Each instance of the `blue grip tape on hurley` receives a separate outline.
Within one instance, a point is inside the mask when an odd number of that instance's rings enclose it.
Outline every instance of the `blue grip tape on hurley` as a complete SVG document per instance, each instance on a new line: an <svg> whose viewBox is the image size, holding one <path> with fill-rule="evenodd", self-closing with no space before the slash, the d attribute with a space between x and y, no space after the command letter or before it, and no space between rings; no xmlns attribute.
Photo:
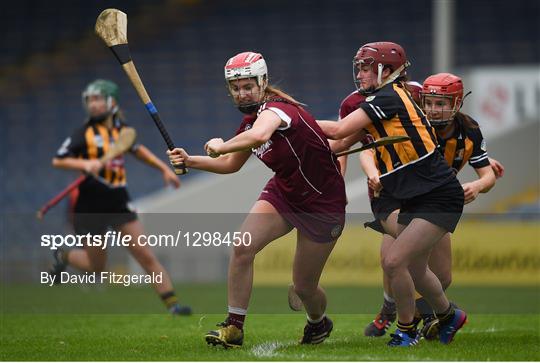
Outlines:
<svg viewBox="0 0 540 363"><path fill-rule="evenodd" d="M152 114L156 114L158 112L156 108L153 104L152 102L148 102L145 106L147 108L148 112Z"/></svg>

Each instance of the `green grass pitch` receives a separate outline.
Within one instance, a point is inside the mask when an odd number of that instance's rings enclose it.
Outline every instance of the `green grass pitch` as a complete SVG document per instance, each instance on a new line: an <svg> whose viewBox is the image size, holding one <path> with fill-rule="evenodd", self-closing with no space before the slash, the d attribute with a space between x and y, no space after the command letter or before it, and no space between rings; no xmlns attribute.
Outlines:
<svg viewBox="0 0 540 363"><path fill-rule="evenodd" d="M361 335L361 330L371 317L367 315L334 314L335 329L330 338L320 346L300 346L296 343L304 323L303 315L281 314L277 315L255 314L249 317L245 344L242 349L226 350L220 347L207 346L203 340L203 335L216 322L222 319L223 315L198 315L188 318L174 318L164 315L147 314L103 315L78 315L46 315L24 316L18 315L4 317L2 332L2 348L1 359L6 360L130 360L202 360L206 361L225 360L526 360L536 360L540 359L538 329L540 322L538 316L516 315L471 315L470 321L449 346L423 341L417 347L401 349L389 348L385 345L388 338L366 338Z"/></svg>
<svg viewBox="0 0 540 363"><path fill-rule="evenodd" d="M224 318L225 285L185 285L176 287L196 309L196 316L174 318L167 315L150 288L131 288L83 289L69 286L54 288L26 286L0 286L2 294L1 337L0 360L127 360L131 361L148 360L287 360L533 360L540 360L540 292L538 287L453 287L448 293L469 312L469 321L450 346L424 341L412 348L389 348L385 345L389 338L367 338L362 335L363 328L372 319L380 301L380 287L335 287L327 289L330 301L328 310L335 323L335 328L330 338L319 346L301 346L297 344L305 322L303 313L289 313L286 303L286 287L257 287L254 291L250 314L247 319L245 344L242 349L226 350L221 347L206 346L203 334Z"/></svg>

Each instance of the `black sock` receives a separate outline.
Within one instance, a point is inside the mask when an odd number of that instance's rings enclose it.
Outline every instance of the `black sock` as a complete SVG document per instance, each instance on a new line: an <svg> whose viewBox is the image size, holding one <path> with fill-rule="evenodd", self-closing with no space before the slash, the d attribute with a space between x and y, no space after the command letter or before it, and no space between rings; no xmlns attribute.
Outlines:
<svg viewBox="0 0 540 363"><path fill-rule="evenodd" d="M416 308L421 318L424 319L428 317L434 315L433 310L427 301L422 297L421 297L415 300L415 302Z"/></svg>
<svg viewBox="0 0 540 363"><path fill-rule="evenodd" d="M409 335L410 337L414 337L416 334L416 325L413 323L415 322L403 323L399 321L398 320L397 327L398 329L403 332Z"/></svg>
<svg viewBox="0 0 540 363"><path fill-rule="evenodd" d="M420 314L418 309L416 307L415 312L415 313L412 324L413 323L417 328L418 324L422 321L422 316Z"/></svg>
<svg viewBox="0 0 540 363"><path fill-rule="evenodd" d="M450 321L454 318L455 314L455 310L451 303L447 310L442 313L438 314L440 313L436 314L436 315L438 319L441 324L444 324Z"/></svg>
<svg viewBox="0 0 540 363"><path fill-rule="evenodd" d="M391 302L386 299L384 299L383 304L381 310L381 315L393 317L395 317L396 311L396 307L395 302Z"/></svg>
<svg viewBox="0 0 540 363"><path fill-rule="evenodd" d="M178 304L178 299L176 296L174 291L170 291L160 295L162 300L168 309Z"/></svg>

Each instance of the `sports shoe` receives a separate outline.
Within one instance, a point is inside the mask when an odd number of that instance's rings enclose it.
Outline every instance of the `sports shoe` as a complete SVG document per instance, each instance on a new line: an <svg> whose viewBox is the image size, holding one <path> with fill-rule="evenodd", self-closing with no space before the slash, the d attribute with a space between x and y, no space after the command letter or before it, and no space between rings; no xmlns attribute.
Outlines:
<svg viewBox="0 0 540 363"><path fill-rule="evenodd" d="M290 284L288 288L288 303L291 310L296 311L302 311L303 309L303 304L301 299L300 298L296 293L294 289L294 284Z"/></svg>
<svg viewBox="0 0 540 363"><path fill-rule="evenodd" d="M212 346L221 345L226 348L238 348L242 346L244 336L243 331L234 325L231 325L226 321L218 324L217 323L218 329L209 331L205 336L206 343L214 345Z"/></svg>
<svg viewBox="0 0 540 363"><path fill-rule="evenodd" d="M396 314L390 315L384 315L380 312L371 323L366 327L364 331L364 335L370 337L379 337L384 335L388 329L396 319Z"/></svg>
<svg viewBox="0 0 540 363"><path fill-rule="evenodd" d="M308 322L305 326L303 336L300 341L300 344L318 344L322 343L325 339L329 337L333 329L333 324L332 320L325 316L321 322L317 324L313 324Z"/></svg>
<svg viewBox="0 0 540 363"><path fill-rule="evenodd" d="M49 271L49 275L55 278L53 279L55 285L61 283L61 273L66 270L67 265L63 260L64 249L58 249L53 251L53 255L54 261L52 267Z"/></svg>
<svg viewBox="0 0 540 363"><path fill-rule="evenodd" d="M418 344L419 338L420 336L418 332L414 331L414 336L410 336L409 334L398 329L397 328L394 334L390 334L391 338L391 339L387 344L388 346L395 347L402 346L400 347L413 346L417 344Z"/></svg>
<svg viewBox="0 0 540 363"><path fill-rule="evenodd" d="M421 337L429 341L437 339L439 335L439 321L436 317L435 315L427 315L423 320L423 326L420 333Z"/></svg>
<svg viewBox="0 0 540 363"><path fill-rule="evenodd" d="M177 304L175 304L169 308L169 312L174 316L187 316L192 314L192 310L190 306Z"/></svg>
<svg viewBox="0 0 540 363"><path fill-rule="evenodd" d="M454 337L458 330L462 328L467 321L467 316L465 312L459 309L455 309L455 313L453 319L448 322L444 323L439 323L439 339L441 343L446 344L451 343Z"/></svg>

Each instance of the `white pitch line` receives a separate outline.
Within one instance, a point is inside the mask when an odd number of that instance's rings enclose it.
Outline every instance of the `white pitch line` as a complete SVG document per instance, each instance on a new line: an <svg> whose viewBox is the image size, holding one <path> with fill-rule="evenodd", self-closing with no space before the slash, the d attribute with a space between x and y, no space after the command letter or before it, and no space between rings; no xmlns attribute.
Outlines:
<svg viewBox="0 0 540 363"><path fill-rule="evenodd" d="M313 358L305 353L288 353L280 350L298 344L297 342L293 341L286 342L270 341L255 345L250 351L255 357L264 359L275 358L283 358L287 360L294 360L301 361ZM322 354L319 352L316 353L318 360L334 360L337 358L342 361L347 361L351 360L356 361L382 361L386 359L387 355L367 354L351 354L335 356L334 354ZM429 361L434 359L430 357L411 354L405 356L406 360L417 361ZM334 339L330 338L333 343L338 342L350 342L349 338Z"/></svg>
<svg viewBox="0 0 540 363"><path fill-rule="evenodd" d="M198 329L201 330L202 328L202 324L203 320L207 317L204 315L199 319L198 324Z"/></svg>
<svg viewBox="0 0 540 363"><path fill-rule="evenodd" d="M461 331L457 334L466 334L485 333L493 333L502 332L508 329L501 329L493 326L486 329L473 329L475 328L470 329L460 330ZM527 331L527 329L523 329L523 331Z"/></svg>
<svg viewBox="0 0 540 363"><path fill-rule="evenodd" d="M289 342L269 341L271 342L266 342L255 346L251 349L251 353L258 358L270 358L278 356L278 352L276 352L278 349L290 346L294 343Z"/></svg>

